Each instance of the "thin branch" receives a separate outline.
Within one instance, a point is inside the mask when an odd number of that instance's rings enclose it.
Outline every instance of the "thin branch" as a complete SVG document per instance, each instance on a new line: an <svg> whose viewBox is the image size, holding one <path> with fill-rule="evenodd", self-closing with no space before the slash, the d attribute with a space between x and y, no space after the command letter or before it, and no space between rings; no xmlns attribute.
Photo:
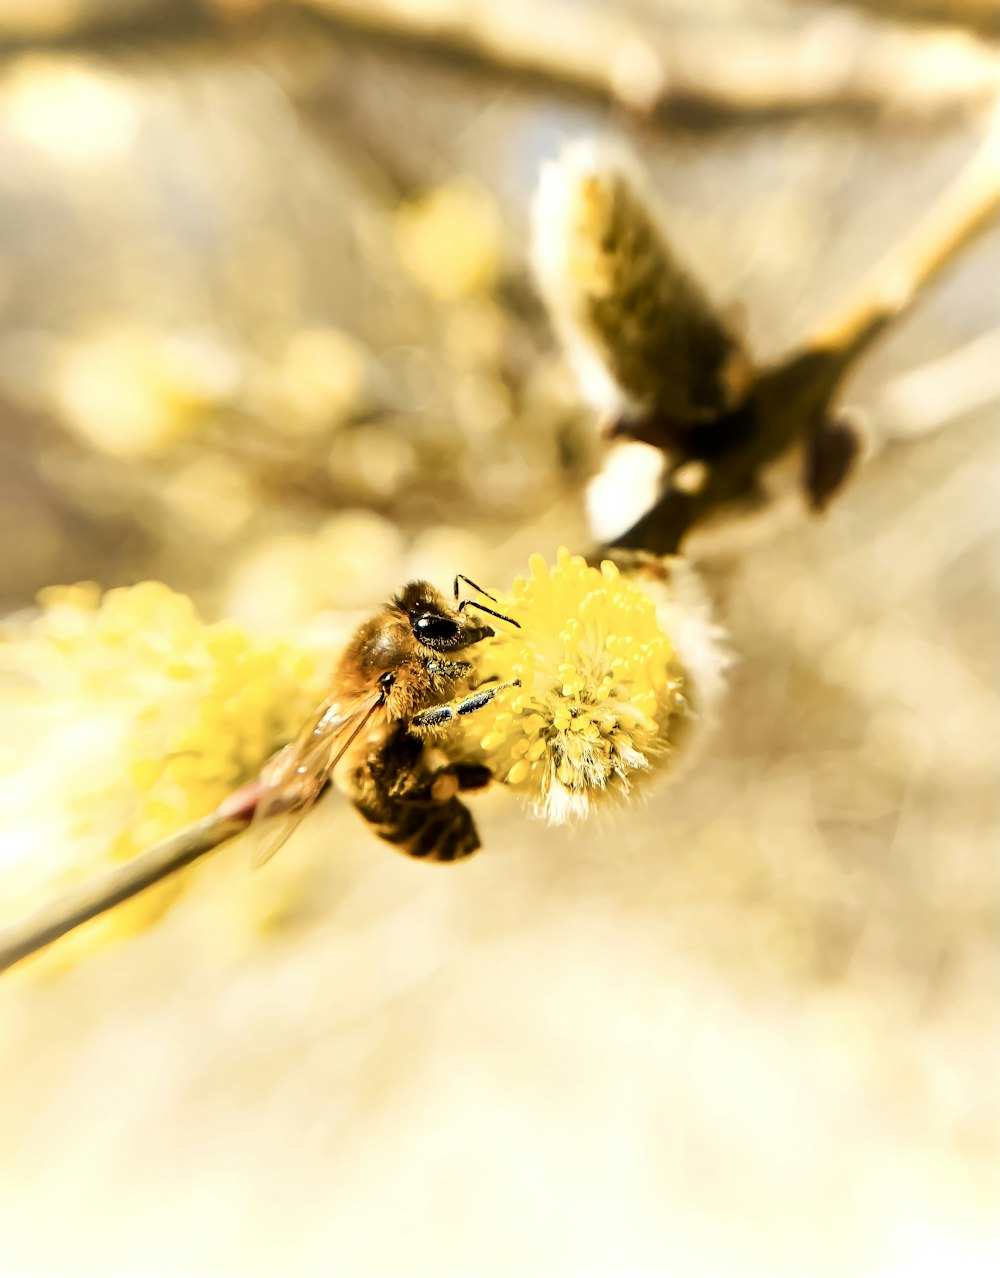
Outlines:
<svg viewBox="0 0 1000 1278"><path fill-rule="evenodd" d="M109 869L45 905L26 918L0 929L0 972L4 971L80 926L141 893L214 850L247 828L250 813L238 811L235 816L223 808L190 825L124 864Z"/></svg>
<svg viewBox="0 0 1000 1278"><path fill-rule="evenodd" d="M939 430L950 422L1000 402L1000 328L993 328L945 355L897 375L878 391L866 408L866 417L871 444L874 449L897 443L906 443Z"/></svg>
<svg viewBox="0 0 1000 1278"><path fill-rule="evenodd" d="M467 0L439 0L430 6L407 0L281 0L324 16L337 28L470 63L596 97L653 118L707 120L748 116L781 117L817 110L844 112L887 111L927 121L995 99L999 79L992 52L971 36L900 29L844 12L811 23L765 28L751 24L663 26L653 35L613 5L602 8L558 5L539 0L471 3Z"/></svg>
<svg viewBox="0 0 1000 1278"><path fill-rule="evenodd" d="M211 15L212 5L203 0L115 0L88 0L87 4L33 6L29 4L16 5L12 11L0 5L0 55L28 50L38 46L91 49L154 39L190 38L218 26L218 18Z"/></svg>
<svg viewBox="0 0 1000 1278"><path fill-rule="evenodd" d="M1000 80L992 49L965 31L908 29L841 10L782 25L745 22L660 23L653 30L613 5L599 8L560 4L545 0L436 0L432 5L405 0L257 0L244 6L217 0L94 0L55 11L21 6L12 14L0 13L0 57L41 46L101 52L171 41L231 38L260 30L261 11L296 8L319 15L343 34L358 33L369 41L415 48L426 55L455 59L517 78L611 102L633 113L676 123L726 122L746 117L781 118L808 112L886 114L930 124L996 99ZM984 8L980 20L988 32L990 0L961 0L965 9ZM875 0L855 0L863 8ZM920 0L938 6L943 0Z"/></svg>
<svg viewBox="0 0 1000 1278"><path fill-rule="evenodd" d="M886 254L852 292L818 326L806 343L806 349L824 352L847 369L888 324L912 306L935 278L986 230L993 225L1000 209L1000 123L996 124L969 164L901 241Z"/></svg>
<svg viewBox="0 0 1000 1278"><path fill-rule="evenodd" d="M846 477L859 449L852 431L838 418L836 400L845 378L874 340L924 294L933 280L995 222L1000 203L1000 125L995 127L973 159L910 231L815 329L800 347L776 365L760 370L743 404L728 415L681 437L653 421L636 425L631 434L671 453L672 476L661 498L628 531L598 553L612 553L616 549L673 554L691 530L724 507L761 504L765 500L763 470L795 447L804 447L807 495L814 508L821 510ZM690 462L702 463L696 486L685 481Z"/></svg>
<svg viewBox="0 0 1000 1278"><path fill-rule="evenodd" d="M929 24L964 28L988 39L995 40L1000 31L1000 3L996 0L841 0L848 5L873 14L882 19L906 23ZM817 0L820 5L828 4L828 0Z"/></svg>

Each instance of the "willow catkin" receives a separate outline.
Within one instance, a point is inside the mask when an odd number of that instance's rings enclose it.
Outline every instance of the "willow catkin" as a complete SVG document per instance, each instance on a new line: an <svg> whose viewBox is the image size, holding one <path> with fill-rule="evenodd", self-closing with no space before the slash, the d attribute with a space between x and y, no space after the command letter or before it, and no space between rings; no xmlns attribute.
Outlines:
<svg viewBox="0 0 1000 1278"><path fill-rule="evenodd" d="M729 330L698 283L673 252L643 190L637 166L615 148L589 141L573 144L544 169L534 204L533 256L536 275L557 332L573 364L584 395L599 411L633 421L653 417L679 427L710 421L738 404L749 383L750 361L736 335Z"/></svg>
<svg viewBox="0 0 1000 1278"><path fill-rule="evenodd" d="M482 762L538 814L555 824L587 816L596 803L625 796L653 775L675 771L713 721L723 691L726 656L696 577L679 559L626 576L610 560L597 568L561 549L554 566L535 554L529 564L530 573L499 597L500 610L518 626L497 623L496 634L470 654L483 678L520 681L467 720L464 736L450 744L464 758Z"/></svg>
<svg viewBox="0 0 1000 1278"><path fill-rule="evenodd" d="M255 775L273 751L291 737L322 694L324 680L314 653L298 643L257 638L233 622L205 623L189 598L156 581L102 592L92 583L46 589L38 617L0 644L0 671L18 681L20 716L39 733L37 748L24 751L5 790L2 918L14 916L47 893L74 887L204 817L237 787ZM154 920L183 892L185 876L176 876L60 950L67 962L103 937L132 932Z"/></svg>

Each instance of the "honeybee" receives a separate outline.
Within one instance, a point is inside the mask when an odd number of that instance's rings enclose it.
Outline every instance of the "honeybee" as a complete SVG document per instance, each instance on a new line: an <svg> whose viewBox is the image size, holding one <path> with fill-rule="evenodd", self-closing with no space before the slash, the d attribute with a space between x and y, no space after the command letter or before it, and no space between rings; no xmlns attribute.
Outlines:
<svg viewBox="0 0 1000 1278"><path fill-rule="evenodd" d="M271 758L255 782L235 795L231 810L250 800L254 807L252 831L258 864L274 855L332 780L379 836L405 854L431 861L453 861L469 856L481 846L473 818L457 794L484 788L492 779L488 767L454 762L435 768L427 762L426 736L486 706L502 690L520 681L467 689L473 663L456 656L495 633L490 626L468 616L470 608L517 627L518 623L475 599L459 599L462 581L487 600L497 601L462 574L455 577L453 604L426 581L412 581L354 633L334 672L331 691L296 739Z"/></svg>

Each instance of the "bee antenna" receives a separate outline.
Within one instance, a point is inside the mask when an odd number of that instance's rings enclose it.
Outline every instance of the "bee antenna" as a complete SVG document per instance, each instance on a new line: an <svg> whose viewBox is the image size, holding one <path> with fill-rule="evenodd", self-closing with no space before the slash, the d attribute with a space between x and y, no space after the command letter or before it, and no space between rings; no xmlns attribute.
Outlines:
<svg viewBox="0 0 1000 1278"><path fill-rule="evenodd" d="M457 611L461 614L466 608L471 607L488 614L500 620L512 625L516 628L520 629L520 623L509 617L473 600L466 599L458 603Z"/></svg>
<svg viewBox="0 0 1000 1278"><path fill-rule="evenodd" d="M478 593L494 602L498 602L495 597L469 578L463 574L457 574L454 581L454 595L456 602L459 600L459 581L464 582Z"/></svg>

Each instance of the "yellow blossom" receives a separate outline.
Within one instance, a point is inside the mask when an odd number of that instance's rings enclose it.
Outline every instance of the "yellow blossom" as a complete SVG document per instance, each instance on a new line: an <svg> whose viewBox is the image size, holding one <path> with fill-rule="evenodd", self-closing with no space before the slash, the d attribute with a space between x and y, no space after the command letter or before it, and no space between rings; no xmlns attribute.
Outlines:
<svg viewBox="0 0 1000 1278"><path fill-rule="evenodd" d="M435 298L450 302L474 295L491 287L498 272L501 247L500 221L494 201L489 192L474 182L458 179L433 189L414 202L404 205L397 216L395 231L396 246L403 267L416 282Z"/></svg>
<svg viewBox="0 0 1000 1278"><path fill-rule="evenodd" d="M232 394L238 382L237 360L221 341L202 334L164 334L139 326L103 324L84 334L78 341L61 347L52 370L51 391L56 413L79 438L102 453L127 458L155 457L192 432L210 408Z"/></svg>
<svg viewBox="0 0 1000 1278"><path fill-rule="evenodd" d="M0 774L5 820L5 847L0 866L4 912L13 915L114 859L126 859L214 809L233 789L256 774L268 756L294 733L323 692L316 663L308 651L282 641L256 639L234 622L204 623L188 598L155 581L104 593L91 584L45 590L40 599L44 611L27 627L0 646L2 669L29 689L18 701L19 729L26 746L23 759L12 749ZM85 944L108 931L130 931L156 917L184 888L186 872L80 932ZM58 948L61 962L80 948L72 942Z"/></svg>
<svg viewBox="0 0 1000 1278"><path fill-rule="evenodd" d="M495 637L477 648L476 667L481 679L520 680L520 686L501 692L486 708L467 719L460 749L483 762L538 813L555 824L588 814L594 802L628 793L646 774L673 765L698 722L706 722L718 697L724 660L715 630L687 569L677 568L672 588L666 585L666 569L649 574L663 594L660 600L609 561L596 568L563 549L551 569L539 554L530 559L530 576L518 579L497 604L520 628L498 622Z"/></svg>
<svg viewBox="0 0 1000 1278"><path fill-rule="evenodd" d="M363 408L366 400L368 378L365 352L357 341L341 330L330 328L313 328L296 331L288 342L272 393L282 429L305 433L321 431L345 421Z"/></svg>

